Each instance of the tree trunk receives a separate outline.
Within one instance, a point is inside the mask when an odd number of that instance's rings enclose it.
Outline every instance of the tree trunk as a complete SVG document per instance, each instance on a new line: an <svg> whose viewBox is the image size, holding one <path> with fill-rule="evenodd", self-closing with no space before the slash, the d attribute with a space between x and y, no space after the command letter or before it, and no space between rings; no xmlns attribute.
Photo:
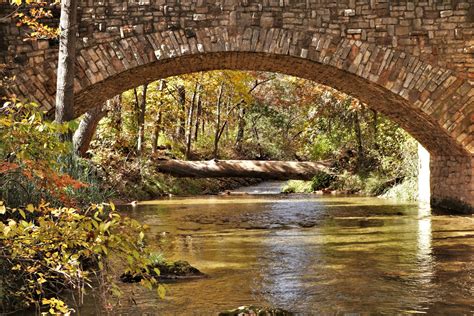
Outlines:
<svg viewBox="0 0 474 316"><path fill-rule="evenodd" d="M73 146L75 154L81 157L85 157L90 145L90 143L93 138L99 122L107 113L107 109L104 109L102 105L96 107L84 114L84 115L80 122L79 126L75 132L73 138Z"/></svg>
<svg viewBox="0 0 474 316"><path fill-rule="evenodd" d="M377 149L378 149L378 113L376 110L372 110L373 116L373 138L374 148Z"/></svg>
<svg viewBox="0 0 474 316"><path fill-rule="evenodd" d="M355 112L354 115L355 122L354 126L357 140L358 152L358 163L359 167L361 167L363 163L364 157L363 142L362 137L362 133L361 129L359 116L358 112Z"/></svg>
<svg viewBox="0 0 474 316"><path fill-rule="evenodd" d="M55 121L59 123L64 123L74 119L74 86L76 45L77 19L77 12L78 0L62 0L61 5L59 47L57 74L56 107L55 110ZM72 137L72 133L68 133L59 137L64 141L70 141Z"/></svg>
<svg viewBox="0 0 474 316"><path fill-rule="evenodd" d="M185 117L186 109L186 91L185 86L181 85L177 87L178 93L178 102L180 107L177 121L176 134L176 139L179 141L184 141L185 135L185 130L186 132L185 125L186 121L184 115Z"/></svg>
<svg viewBox="0 0 474 316"><path fill-rule="evenodd" d="M307 180L311 180L317 173L322 171L332 175L332 173L329 167L330 162L305 162L283 161L261 161L239 160L230 160L220 161L216 160L206 161L191 161L169 160L156 160L154 163L158 171L180 177L213 178L226 177L238 177L287 180L292 179Z"/></svg>
<svg viewBox="0 0 474 316"><path fill-rule="evenodd" d="M236 138L235 147L237 152L241 152L242 148L243 138L244 140L245 126L245 109L242 105L239 109L238 120L238 129Z"/></svg>
<svg viewBox="0 0 474 316"><path fill-rule="evenodd" d="M159 136L162 129L162 110L163 102L161 99L159 106L157 117L155 121L154 128L154 129L151 142L152 144L152 152L154 155L157 151ZM166 80L161 80L158 89L159 91L163 91L166 88L167 84Z"/></svg>
<svg viewBox="0 0 474 316"><path fill-rule="evenodd" d="M192 139L193 121L194 113L195 109L196 99L199 99L199 94L200 86L197 82L194 89L194 90L191 104L189 108L187 120L186 144L186 149L185 156L187 160L189 160L191 152Z"/></svg>
<svg viewBox="0 0 474 316"><path fill-rule="evenodd" d="M202 135L205 135L206 119L206 117L204 116L202 116L201 125L202 131ZM206 107L206 104L205 105Z"/></svg>
<svg viewBox="0 0 474 316"><path fill-rule="evenodd" d="M201 97L199 97L197 104L197 108L195 124L194 141L195 142L199 141L198 140L199 129L201 116L202 110L202 104Z"/></svg>
<svg viewBox="0 0 474 316"><path fill-rule="evenodd" d="M119 138L122 131L122 95L120 94L107 101L107 107L111 112L112 110L112 120L113 128L115 129L116 133L116 138Z"/></svg>
<svg viewBox="0 0 474 316"><path fill-rule="evenodd" d="M157 151L157 147L158 143L159 135L161 131L162 117L162 113L161 108L158 113L158 117L156 121L155 120L154 131L152 137L152 152L154 155Z"/></svg>
<svg viewBox="0 0 474 316"><path fill-rule="evenodd" d="M135 126L134 133L136 133L135 137L139 138L138 137L138 126L140 107L140 103L137 88L135 88L133 89L134 97L135 101L133 109L133 114L135 117L134 125L135 124L137 124L137 126Z"/></svg>
<svg viewBox="0 0 474 316"><path fill-rule="evenodd" d="M255 139L257 143L257 145L259 152L259 157L257 158L263 158L263 152L262 147L260 143L260 139L257 127L257 121L260 119L255 119L254 121L253 119L253 124L252 129Z"/></svg>
<svg viewBox="0 0 474 316"><path fill-rule="evenodd" d="M138 117L138 132L137 147L137 151L138 155L141 155L143 150L144 144L145 123L146 103L147 92L148 84L146 84L142 86L142 96L139 108Z"/></svg>
<svg viewBox="0 0 474 316"><path fill-rule="evenodd" d="M217 99L216 110L216 122L214 140L214 145L213 156L214 158L218 158L218 147L220 135L221 114L221 105L223 93L224 84L222 83L219 89L218 100Z"/></svg>

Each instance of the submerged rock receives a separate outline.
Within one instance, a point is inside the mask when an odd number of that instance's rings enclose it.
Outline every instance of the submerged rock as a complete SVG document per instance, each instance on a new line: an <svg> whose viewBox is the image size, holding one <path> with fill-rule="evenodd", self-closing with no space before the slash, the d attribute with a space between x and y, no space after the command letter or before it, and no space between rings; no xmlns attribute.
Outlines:
<svg viewBox="0 0 474 316"><path fill-rule="evenodd" d="M242 306L237 309L226 311L219 313L219 316L292 316L296 314L282 309L276 308L264 308L253 306Z"/></svg>
<svg viewBox="0 0 474 316"><path fill-rule="evenodd" d="M162 280L185 279L202 278L207 276L196 268L192 266L186 261L180 261L182 260L174 262L167 262L165 261L158 263L149 266L150 275ZM136 283L140 282L143 278L144 274L133 275L130 273L125 273L120 276L120 280L125 283ZM157 268L160 272L160 275L157 275L153 270Z"/></svg>
<svg viewBox="0 0 474 316"><path fill-rule="evenodd" d="M154 268L158 268L160 271L160 278L174 279L185 278L190 278L203 277L206 275L196 268L192 266L186 261L177 261L170 263L166 262L155 265Z"/></svg>

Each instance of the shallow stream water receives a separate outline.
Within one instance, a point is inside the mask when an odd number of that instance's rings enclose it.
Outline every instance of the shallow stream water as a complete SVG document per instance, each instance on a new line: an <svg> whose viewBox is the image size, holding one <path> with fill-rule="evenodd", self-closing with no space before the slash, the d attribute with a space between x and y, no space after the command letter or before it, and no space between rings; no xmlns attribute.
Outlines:
<svg viewBox="0 0 474 316"><path fill-rule="evenodd" d="M116 314L126 315L215 315L221 311L244 305L257 305L278 307L304 315L432 314L453 315L474 315L474 216L435 216L425 207L414 204L401 204L375 198L353 197L334 197L307 195L233 195L208 197L176 198L142 203L126 213L151 227L149 233L151 242L170 259L187 261L207 274L209 278L167 284L167 297L162 301L156 295L133 285L125 285L126 298ZM82 314L92 313L90 305Z"/></svg>

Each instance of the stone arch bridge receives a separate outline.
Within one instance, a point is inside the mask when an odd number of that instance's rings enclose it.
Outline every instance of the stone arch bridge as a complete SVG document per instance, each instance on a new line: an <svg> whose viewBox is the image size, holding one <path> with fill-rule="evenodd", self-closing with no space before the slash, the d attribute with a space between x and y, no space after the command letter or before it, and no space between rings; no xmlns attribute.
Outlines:
<svg viewBox="0 0 474 316"><path fill-rule="evenodd" d="M198 71L222 69L256 70L278 72L313 80L350 94L389 117L414 136L431 154L431 181L432 203L456 209L474 209L474 0L217 0L114 0L92 1L79 0L77 70L75 83L77 115L127 89L164 77ZM0 63L6 63L8 73L15 76L14 85L5 92L37 101L48 111L54 106L57 42L44 40L23 42L23 33L6 14L12 10L4 0L0 0Z"/></svg>

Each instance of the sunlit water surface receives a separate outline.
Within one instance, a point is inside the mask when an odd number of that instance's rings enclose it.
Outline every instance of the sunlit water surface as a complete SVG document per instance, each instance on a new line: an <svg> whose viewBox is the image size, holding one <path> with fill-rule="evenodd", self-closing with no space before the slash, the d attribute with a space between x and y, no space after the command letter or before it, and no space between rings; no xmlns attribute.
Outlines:
<svg viewBox="0 0 474 316"><path fill-rule="evenodd" d="M183 198L146 202L125 213L150 226L149 236L154 248L162 250L168 259L187 260L210 277L167 284L167 297L162 301L155 294L134 285L123 285L126 295L116 313L124 315L214 315L221 311L244 305L258 305L279 307L305 315L400 314L417 314L474 315L474 217L431 215L429 209L413 204L398 204L375 198L345 197L319 197L312 195L293 195L255 196L250 195ZM83 314L98 313L90 302L83 310Z"/></svg>

